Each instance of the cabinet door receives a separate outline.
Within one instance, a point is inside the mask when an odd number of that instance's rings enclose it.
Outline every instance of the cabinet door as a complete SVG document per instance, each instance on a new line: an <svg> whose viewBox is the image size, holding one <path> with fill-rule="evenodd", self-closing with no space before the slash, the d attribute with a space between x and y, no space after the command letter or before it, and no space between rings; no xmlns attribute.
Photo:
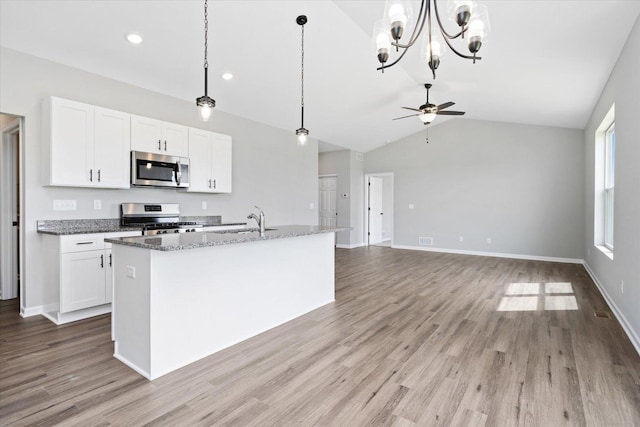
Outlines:
<svg viewBox="0 0 640 427"><path fill-rule="evenodd" d="M213 134L211 161L211 175L213 192L220 193L231 193L232 185L232 139L229 135Z"/></svg>
<svg viewBox="0 0 640 427"><path fill-rule="evenodd" d="M181 125L166 122L162 122L162 148L164 154L183 157L189 157L188 136L188 127Z"/></svg>
<svg viewBox="0 0 640 427"><path fill-rule="evenodd" d="M129 188L130 172L130 122L131 118L130 114L96 107L95 116L94 151L95 155L94 166L94 182L96 186L108 188Z"/></svg>
<svg viewBox="0 0 640 427"><path fill-rule="evenodd" d="M190 172L188 192L211 192L210 185L212 182L210 176L212 133L204 130L189 128L189 141L190 165L189 170Z"/></svg>
<svg viewBox="0 0 640 427"><path fill-rule="evenodd" d="M64 186L94 186L91 180L94 176L93 165L94 106L52 97L51 102L50 168L49 184Z"/></svg>
<svg viewBox="0 0 640 427"><path fill-rule="evenodd" d="M144 117L132 115L131 118L131 150L155 153L165 153L162 138L162 123L161 121Z"/></svg>
<svg viewBox="0 0 640 427"><path fill-rule="evenodd" d="M105 267L109 260L105 260L105 250L98 250L96 251L90 251L61 254L60 312L63 313L99 305L105 304Z"/></svg>

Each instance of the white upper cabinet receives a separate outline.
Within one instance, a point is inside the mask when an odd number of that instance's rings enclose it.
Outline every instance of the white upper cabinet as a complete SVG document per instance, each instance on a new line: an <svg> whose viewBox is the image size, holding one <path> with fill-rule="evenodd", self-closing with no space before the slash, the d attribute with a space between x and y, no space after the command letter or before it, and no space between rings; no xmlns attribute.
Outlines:
<svg viewBox="0 0 640 427"><path fill-rule="evenodd" d="M118 188L129 188L129 165L130 135L129 128L130 116L125 113L104 109L81 103L58 98L51 97L43 103L43 129L45 161L45 181L48 185L61 186Z"/></svg>
<svg viewBox="0 0 640 427"><path fill-rule="evenodd" d="M94 160L94 166L97 171L96 186L108 188L129 188L130 172L130 114L96 107L94 123L95 129Z"/></svg>
<svg viewBox="0 0 640 427"><path fill-rule="evenodd" d="M131 148L132 150L184 157L189 157L188 136L188 127L181 125L171 123L144 117L131 115Z"/></svg>
<svg viewBox="0 0 640 427"><path fill-rule="evenodd" d="M199 129L189 128L190 177L190 185L187 191L190 192L213 193L231 193L232 165L232 138L229 136L215 133Z"/></svg>

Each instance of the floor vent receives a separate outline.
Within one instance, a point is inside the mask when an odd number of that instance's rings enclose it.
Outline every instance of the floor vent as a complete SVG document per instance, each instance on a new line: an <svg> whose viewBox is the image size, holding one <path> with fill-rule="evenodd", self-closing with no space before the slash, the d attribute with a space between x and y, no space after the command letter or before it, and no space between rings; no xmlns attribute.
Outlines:
<svg viewBox="0 0 640 427"><path fill-rule="evenodd" d="M596 318L605 319L612 319L612 318L610 313L606 311L602 311L596 310L595 312L594 310L594 315Z"/></svg>

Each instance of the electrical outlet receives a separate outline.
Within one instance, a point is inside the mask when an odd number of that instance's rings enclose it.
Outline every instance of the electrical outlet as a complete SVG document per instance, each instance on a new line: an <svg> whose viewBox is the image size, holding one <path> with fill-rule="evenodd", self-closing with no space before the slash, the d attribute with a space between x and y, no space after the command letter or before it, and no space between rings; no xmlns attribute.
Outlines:
<svg viewBox="0 0 640 427"><path fill-rule="evenodd" d="M101 200L94 200L94 210L101 210Z"/></svg>
<svg viewBox="0 0 640 427"><path fill-rule="evenodd" d="M433 244L433 238L431 237L419 237L419 243L417 243L421 246L432 246Z"/></svg>
<svg viewBox="0 0 640 427"><path fill-rule="evenodd" d="M207 203L206 201L202 201L201 205L202 209L202 210L206 210L207 208Z"/></svg>
<svg viewBox="0 0 640 427"><path fill-rule="evenodd" d="M127 266L127 271L126 276L130 278L135 278L136 276L136 271L135 267L131 266Z"/></svg>
<svg viewBox="0 0 640 427"><path fill-rule="evenodd" d="M309 203L309 209L314 209L314 203Z"/></svg>
<svg viewBox="0 0 640 427"><path fill-rule="evenodd" d="M491 244L492 242L492 240L489 236L487 239L487 244Z"/></svg>
<svg viewBox="0 0 640 427"><path fill-rule="evenodd" d="M53 203L53 210L58 211L65 211L76 210L76 200L54 200Z"/></svg>
<svg viewBox="0 0 640 427"><path fill-rule="evenodd" d="M414 209L414 204L409 204L409 209Z"/></svg>
<svg viewBox="0 0 640 427"><path fill-rule="evenodd" d="M464 241L464 237L463 236L459 236L459 242L463 242Z"/></svg>
<svg viewBox="0 0 640 427"><path fill-rule="evenodd" d="M624 292L624 282L625 281L621 280L620 285L620 291L622 295Z"/></svg>

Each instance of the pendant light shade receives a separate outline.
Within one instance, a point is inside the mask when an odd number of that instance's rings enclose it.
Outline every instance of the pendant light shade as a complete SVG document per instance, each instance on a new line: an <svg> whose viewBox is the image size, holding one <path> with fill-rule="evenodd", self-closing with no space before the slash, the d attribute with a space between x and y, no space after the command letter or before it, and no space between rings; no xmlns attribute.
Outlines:
<svg viewBox="0 0 640 427"><path fill-rule="evenodd" d="M309 134L309 130L304 127L304 26L307 22L307 18L305 15L301 15L296 18L297 24L301 26L301 127L296 130L297 140L297 145L302 146L307 146L307 138Z"/></svg>
<svg viewBox="0 0 640 427"><path fill-rule="evenodd" d="M208 1L205 0L204 5L204 96L199 97L195 100L198 108L198 113L199 119L205 122L209 121L213 109L216 105L215 100L208 96Z"/></svg>

